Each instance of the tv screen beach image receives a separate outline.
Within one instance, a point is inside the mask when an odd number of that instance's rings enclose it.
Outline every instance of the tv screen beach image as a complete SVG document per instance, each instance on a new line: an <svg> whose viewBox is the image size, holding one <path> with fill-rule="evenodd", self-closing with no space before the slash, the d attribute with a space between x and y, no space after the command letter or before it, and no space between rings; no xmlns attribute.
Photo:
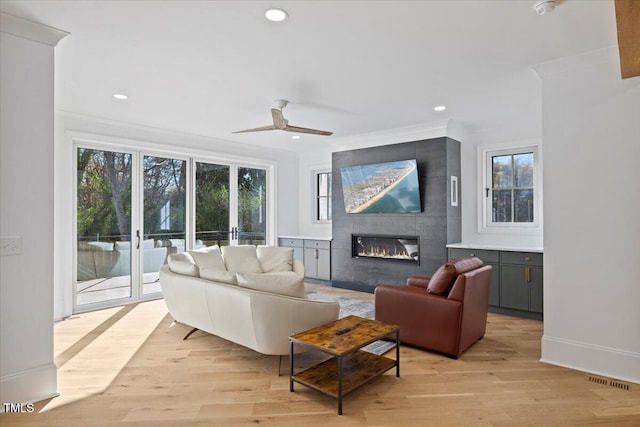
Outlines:
<svg viewBox="0 0 640 427"><path fill-rule="evenodd" d="M416 159L364 165L350 166L341 168L342 183L345 207L347 213L401 213L420 212L421 208Z"/></svg>

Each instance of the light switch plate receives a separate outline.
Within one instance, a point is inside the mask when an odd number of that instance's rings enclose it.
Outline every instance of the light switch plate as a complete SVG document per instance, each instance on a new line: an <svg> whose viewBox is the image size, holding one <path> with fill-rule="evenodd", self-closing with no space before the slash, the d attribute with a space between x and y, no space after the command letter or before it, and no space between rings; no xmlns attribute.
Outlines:
<svg viewBox="0 0 640 427"><path fill-rule="evenodd" d="M18 236L11 236L7 237L0 237L0 256L20 255L22 252L22 237Z"/></svg>

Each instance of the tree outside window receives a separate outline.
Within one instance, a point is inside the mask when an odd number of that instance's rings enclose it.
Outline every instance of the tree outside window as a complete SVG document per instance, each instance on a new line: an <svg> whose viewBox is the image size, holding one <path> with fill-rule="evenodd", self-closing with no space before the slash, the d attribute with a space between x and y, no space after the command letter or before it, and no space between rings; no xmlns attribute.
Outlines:
<svg viewBox="0 0 640 427"><path fill-rule="evenodd" d="M537 221L537 207L535 201L535 191L536 153L534 149L523 149L514 151L487 152L488 168L488 180L490 184L486 190L486 194L488 206L488 224L496 225L518 224L516 225L532 224Z"/></svg>

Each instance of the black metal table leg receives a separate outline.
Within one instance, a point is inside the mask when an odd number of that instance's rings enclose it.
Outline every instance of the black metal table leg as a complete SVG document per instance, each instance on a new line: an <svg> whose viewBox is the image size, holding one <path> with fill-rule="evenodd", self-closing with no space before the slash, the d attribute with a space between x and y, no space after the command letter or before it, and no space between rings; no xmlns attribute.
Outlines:
<svg viewBox="0 0 640 427"><path fill-rule="evenodd" d="M400 351L399 347L400 343L399 338L400 331L399 328L396 332L396 377L400 377Z"/></svg>
<svg viewBox="0 0 640 427"><path fill-rule="evenodd" d="M290 392L294 392L294 383L293 379L294 369L294 344L292 340L290 343Z"/></svg>
<svg viewBox="0 0 640 427"><path fill-rule="evenodd" d="M338 415L342 415L342 378L343 374L342 369L342 357L337 357L338 367Z"/></svg>

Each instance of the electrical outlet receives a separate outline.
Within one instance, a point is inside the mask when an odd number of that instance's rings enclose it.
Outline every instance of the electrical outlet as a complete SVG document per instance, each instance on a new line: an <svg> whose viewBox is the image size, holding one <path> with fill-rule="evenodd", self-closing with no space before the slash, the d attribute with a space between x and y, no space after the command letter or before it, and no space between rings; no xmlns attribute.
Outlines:
<svg viewBox="0 0 640 427"><path fill-rule="evenodd" d="M0 237L0 256L19 255L22 253L22 238L18 236L19 237Z"/></svg>

